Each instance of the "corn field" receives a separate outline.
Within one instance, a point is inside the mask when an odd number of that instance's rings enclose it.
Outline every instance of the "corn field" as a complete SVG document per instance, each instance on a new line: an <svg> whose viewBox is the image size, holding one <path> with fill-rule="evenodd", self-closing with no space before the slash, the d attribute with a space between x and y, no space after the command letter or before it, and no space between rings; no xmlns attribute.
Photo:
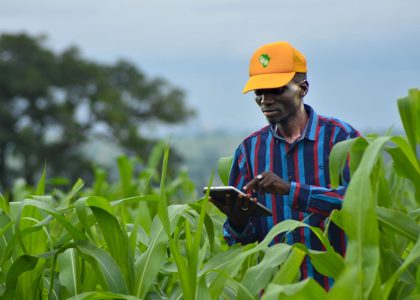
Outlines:
<svg viewBox="0 0 420 300"><path fill-rule="evenodd" d="M45 169L36 187L32 188L17 179L10 193L0 196L0 299L259 299L420 299L420 150L420 90L412 89L407 97L398 100L398 107L406 136L370 135L339 143L330 155L330 175L337 186L342 168L349 157L352 178L341 210L333 212L329 220L345 230L349 241L345 258L335 252L321 228L310 227L324 245L326 251L314 251L301 244L289 245L283 243L269 246L275 235L309 225L291 220L277 224L261 243L228 247L222 237L222 227L225 217L208 200L208 196L197 195L193 184L187 174L181 172L176 178L168 178L166 173L169 156L169 147L161 142L146 163L123 156L118 159L119 181L109 182L104 171L96 167L94 184L88 187L79 179L69 191L64 191L49 180ZM314 266L319 272L333 278L335 282L330 290L326 291L310 278L300 281L299 266L306 255L310 256ZM220 159L219 174L222 181L226 182L230 159Z"/></svg>

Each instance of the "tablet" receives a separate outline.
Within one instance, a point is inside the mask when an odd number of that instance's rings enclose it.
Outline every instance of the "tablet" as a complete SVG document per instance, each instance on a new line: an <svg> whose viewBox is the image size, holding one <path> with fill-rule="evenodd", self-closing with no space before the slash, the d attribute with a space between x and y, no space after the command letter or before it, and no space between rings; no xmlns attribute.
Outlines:
<svg viewBox="0 0 420 300"><path fill-rule="evenodd" d="M231 198L235 200L238 199L240 193L241 194L246 197L246 194L236 188L232 186L217 186L215 187L210 187L209 195L210 195L212 199L223 204L224 206L226 203L226 195L230 195ZM256 201L257 208L256 212L256 216L272 216L272 211L260 203ZM208 187L204 187L203 192L204 193L208 192L207 191Z"/></svg>

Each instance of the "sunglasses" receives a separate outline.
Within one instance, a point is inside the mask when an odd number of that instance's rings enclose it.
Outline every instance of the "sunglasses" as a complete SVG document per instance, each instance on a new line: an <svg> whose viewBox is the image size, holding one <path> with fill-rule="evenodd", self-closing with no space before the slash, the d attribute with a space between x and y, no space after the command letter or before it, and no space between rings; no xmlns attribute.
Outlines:
<svg viewBox="0 0 420 300"><path fill-rule="evenodd" d="M255 95L258 96L262 96L264 94L270 94L279 95L283 93L287 88L287 86L282 86L284 87L276 88L262 89L258 89L254 90Z"/></svg>

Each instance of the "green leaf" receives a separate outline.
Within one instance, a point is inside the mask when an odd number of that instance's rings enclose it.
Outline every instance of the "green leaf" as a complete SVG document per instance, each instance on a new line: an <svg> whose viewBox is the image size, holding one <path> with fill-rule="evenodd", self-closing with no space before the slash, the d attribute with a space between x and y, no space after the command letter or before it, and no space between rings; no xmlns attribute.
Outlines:
<svg viewBox="0 0 420 300"><path fill-rule="evenodd" d="M69 295L69 296L73 296L79 293L81 285L78 265L77 254L74 249L68 249L61 253L58 257L59 268L60 270L59 277L59 281L61 285L65 288Z"/></svg>
<svg viewBox="0 0 420 300"><path fill-rule="evenodd" d="M49 205L43 202L38 201L36 200L26 199L21 202L19 209L19 215L17 218L17 224L19 224L20 216L25 206L30 206L38 208L46 212L58 221L61 225L67 229L67 230L75 240L82 240L87 238L78 228L73 225L64 217L62 213ZM17 231L20 230L16 224Z"/></svg>
<svg viewBox="0 0 420 300"><path fill-rule="evenodd" d="M419 128L420 123L418 115L420 103L420 98L419 96L420 92L416 89L410 89L408 97L398 99L398 107L402 123L413 152L416 152L416 142L419 141L420 143L419 132Z"/></svg>
<svg viewBox="0 0 420 300"><path fill-rule="evenodd" d="M45 189L46 171L46 165L45 163L41 177L37 185L36 190L36 195L44 195L45 193Z"/></svg>
<svg viewBox="0 0 420 300"><path fill-rule="evenodd" d="M242 284L236 280L225 271L219 269L215 269L211 272L217 273L217 278L222 278L223 284L220 290L221 294L218 298L227 299L232 299L237 295L241 295L242 299L238 297L238 299L251 300L255 299L246 287ZM210 286L211 296L212 299L216 299L215 295Z"/></svg>
<svg viewBox="0 0 420 300"><path fill-rule="evenodd" d="M73 198L74 197L75 197L77 193L81 191L84 186L84 182L83 180L79 178L73 186L71 190L68 194L64 196L63 200L60 202L62 203L66 206L68 206Z"/></svg>
<svg viewBox="0 0 420 300"><path fill-rule="evenodd" d="M117 162L122 190L122 192L124 197L131 196L132 192L132 182L134 167L133 162L126 156L121 156L117 158Z"/></svg>
<svg viewBox="0 0 420 300"><path fill-rule="evenodd" d="M388 297L394 285L396 280L398 280L400 276L409 266L411 264L417 261L416 266L417 270L419 266L419 265L418 261L420 257L420 239L418 239L415 244L414 246L404 261L400 266L396 272L382 285L382 292L383 298L381 299L388 299Z"/></svg>
<svg viewBox="0 0 420 300"><path fill-rule="evenodd" d="M147 167L150 170L156 170L159 166L161 160L168 146L168 144L163 141L159 141L161 142L156 143L153 148L151 153L148 158Z"/></svg>
<svg viewBox="0 0 420 300"><path fill-rule="evenodd" d="M262 300L275 300L279 299L302 300L309 300L307 299L316 300L322 300L326 299L326 292L313 278L308 278L298 283L281 285L275 284L270 284L267 288L263 295Z"/></svg>
<svg viewBox="0 0 420 300"><path fill-rule="evenodd" d="M15 234L10 234L8 239L7 241L7 245L3 255L0 260L0 265L3 265L3 263L12 257L13 252L16 251L16 246L17 248L18 243L22 243L22 239L26 236L33 232L35 232L41 230L45 225L50 223L53 219L52 217L47 217L42 221L32 226L24 228L23 230L18 229L18 230L15 229ZM14 224L13 220L10 224ZM20 234L16 234L18 232Z"/></svg>
<svg viewBox="0 0 420 300"><path fill-rule="evenodd" d="M159 218L155 217L152 225L149 243L146 251L140 256L138 261L136 264L136 279L135 284L136 290L135 295L143 299L147 294L152 283L165 261L166 250L168 246L168 237ZM169 219L172 224L176 224L183 212L189 206L185 205L172 205L168 208L169 212Z"/></svg>
<svg viewBox="0 0 420 300"><path fill-rule="evenodd" d="M224 185L228 185L229 180L229 176L232 163L233 159L233 156L230 156L226 157L221 157L218 162L218 171L219 177Z"/></svg>
<svg viewBox="0 0 420 300"><path fill-rule="evenodd" d="M97 207L91 206L92 211L95 216L99 226L102 232L108 248L111 255L121 270L123 274L128 287L130 292L134 286L134 280L133 276L134 270L134 263L127 240L128 238L125 231L123 232L119 223L117 219L113 215L102 209Z"/></svg>
<svg viewBox="0 0 420 300"><path fill-rule="evenodd" d="M305 256L305 252L295 246L287 259L276 274L271 283L280 284L287 284L291 283L295 281L299 278L299 269L302 262Z"/></svg>
<svg viewBox="0 0 420 300"><path fill-rule="evenodd" d="M9 204L7 199L0 193L0 209L1 209L6 212L9 212Z"/></svg>
<svg viewBox="0 0 420 300"><path fill-rule="evenodd" d="M23 273L34 269L38 262L39 258L34 256L28 255L21 255L15 260L8 271L6 275L6 288L5 292L2 296L2 299L6 300L10 299L14 299L16 286L18 278Z"/></svg>
<svg viewBox="0 0 420 300"><path fill-rule="evenodd" d="M334 223L336 225L342 229L344 229L343 220L343 218L341 210L333 210L328 219ZM329 224L328 222L326 227L329 226Z"/></svg>
<svg viewBox="0 0 420 300"><path fill-rule="evenodd" d="M301 244L297 244L295 245L305 252L311 259L311 263L319 273L332 278L335 279L340 275L344 268L344 260L341 255L333 251L327 252L323 251L319 251L308 249Z"/></svg>
<svg viewBox="0 0 420 300"><path fill-rule="evenodd" d="M86 259L91 263L95 270L102 283L104 289L111 292L127 294L128 292L128 288L123 276L122 272L109 253L97 247L88 241L77 241L75 244L77 248L85 259Z"/></svg>
<svg viewBox="0 0 420 300"><path fill-rule="evenodd" d="M241 282L243 286L246 286L249 291L252 295L257 296L262 289L266 287L272 277L275 270L277 270L278 266L284 263L284 262L288 257L291 250L291 246L284 244L277 244L266 249L264 257L259 263L249 268L246 272ZM242 299L243 295L240 293L238 293L238 299Z"/></svg>
<svg viewBox="0 0 420 300"><path fill-rule="evenodd" d="M417 190L420 190L420 167L415 155L412 151L409 145L400 137L394 137L392 142L395 142L398 147L392 148L387 149L387 152L391 155L394 162L394 167L395 171L398 175L409 179L416 186Z"/></svg>
<svg viewBox="0 0 420 300"><path fill-rule="evenodd" d="M364 138L361 137L357 138L343 141L336 144L333 147L329 157L329 169L331 181L331 185L334 189L340 185L340 180L342 172L347 162L348 154L353 149L354 154L362 152L367 143ZM350 169L352 173L355 172L359 162L359 157L351 157L350 161L351 167Z"/></svg>
<svg viewBox="0 0 420 300"><path fill-rule="evenodd" d="M206 213L204 219L204 224L206 231L210 247L210 251L213 252L214 248L215 238L215 233L213 220L211 216ZM189 206L199 213L200 213L203 203L203 201L197 201L195 202L189 203Z"/></svg>
<svg viewBox="0 0 420 300"><path fill-rule="evenodd" d="M5 253L7 245L12 237L12 233L11 228L13 226L14 222L13 220L12 222L8 215L6 215L0 208L0 257L3 257Z"/></svg>
<svg viewBox="0 0 420 300"><path fill-rule="evenodd" d="M199 280L197 290L197 295L196 299L205 300L212 300L211 295L207 286L205 277L204 276Z"/></svg>
<svg viewBox="0 0 420 300"><path fill-rule="evenodd" d="M134 272L134 264L133 260L128 242L128 236L123 231L117 219L112 212L112 207L106 199L99 197L88 197L77 201L83 203L91 209L101 230L110 253L122 272L129 290L131 291L134 286L134 279L132 275Z"/></svg>
<svg viewBox="0 0 420 300"><path fill-rule="evenodd" d="M142 299L134 296L122 294L121 293L103 292L96 291L94 292L86 292L79 294L67 299L68 300L93 300L112 299L116 299L135 300L140 300Z"/></svg>
<svg viewBox="0 0 420 300"><path fill-rule="evenodd" d="M390 229L397 234L405 237L409 239L414 242L417 241L420 234L420 226L408 215L398 211L381 207L377 207L376 210L379 222L383 225Z"/></svg>
<svg viewBox="0 0 420 300"><path fill-rule="evenodd" d="M187 282L181 282L183 289L187 288L193 290L191 292L195 294L197 282L197 271L199 267L198 263L199 257L200 245L204 224L206 214L206 210L208 202L208 196L209 190L207 190L206 195L203 200L201 204L201 209L198 222L196 228L196 230L192 238L191 245L189 248L187 242L187 249L190 253L187 256L187 260L188 264L189 274L183 274L179 279L184 280ZM187 238L189 235L189 228L185 227ZM212 172L209 185L211 185L213 178L213 174ZM188 220L184 223L188 226Z"/></svg>
<svg viewBox="0 0 420 300"><path fill-rule="evenodd" d="M375 193L374 189L378 186L371 183L370 177L386 143L390 140L390 137L378 137L369 144L360 164L353 177L348 187L342 209L343 222L346 233L348 237L348 245L345 258L346 270L337 280L332 289L334 297L337 299L350 296L346 290L340 287L347 285L352 286L353 291L351 299L367 299L373 287L379 267L379 233L376 215L376 210Z"/></svg>
<svg viewBox="0 0 420 300"><path fill-rule="evenodd" d="M167 206L167 202L165 189L166 177L167 170L169 157L169 144L166 144L162 166L162 170L160 186L160 190L159 197L160 195L158 210L158 215L161 220L163 227L168 235L169 237L170 231L170 223L168 215Z"/></svg>

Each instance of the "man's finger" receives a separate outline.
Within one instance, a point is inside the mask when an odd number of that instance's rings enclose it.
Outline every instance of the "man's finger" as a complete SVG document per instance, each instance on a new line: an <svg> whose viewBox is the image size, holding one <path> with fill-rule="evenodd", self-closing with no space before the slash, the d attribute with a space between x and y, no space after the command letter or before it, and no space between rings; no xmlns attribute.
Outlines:
<svg viewBox="0 0 420 300"><path fill-rule="evenodd" d="M256 183L257 183L257 179L255 178L253 178L248 184L243 187L243 190L247 191L251 191Z"/></svg>
<svg viewBox="0 0 420 300"><path fill-rule="evenodd" d="M262 194L263 194L268 191L266 190L268 186L268 184L270 180L268 177L264 177L263 179L258 182L258 192Z"/></svg>
<svg viewBox="0 0 420 300"><path fill-rule="evenodd" d="M258 175L251 180L248 184L243 187L244 190L248 191L252 191L254 187L254 186L258 186L258 184L263 178L261 174L259 175Z"/></svg>

